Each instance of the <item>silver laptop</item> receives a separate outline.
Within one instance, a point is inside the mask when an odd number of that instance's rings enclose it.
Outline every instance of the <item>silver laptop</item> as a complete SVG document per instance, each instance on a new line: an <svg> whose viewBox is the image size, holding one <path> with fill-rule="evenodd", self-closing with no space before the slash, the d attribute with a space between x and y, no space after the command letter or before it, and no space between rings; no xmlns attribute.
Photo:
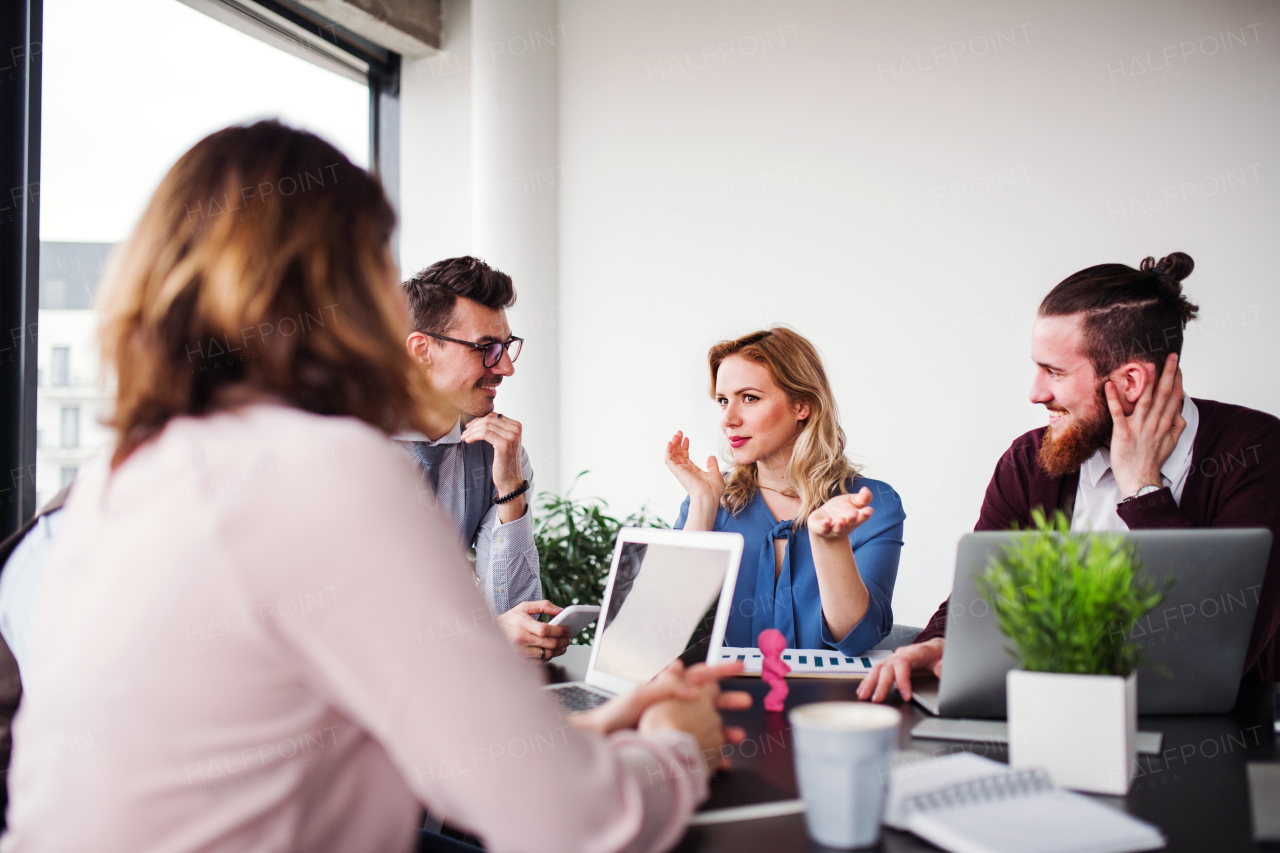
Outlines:
<svg viewBox="0 0 1280 853"><path fill-rule="evenodd" d="M1138 666L1139 714L1225 713L1234 706L1273 537L1267 529L1198 529L1194 530L1141 530L1125 534L1135 545L1142 564L1141 575L1162 583L1166 577L1176 581L1163 603L1133 625L1129 637L1142 644L1144 656L1157 666ZM1006 716L1005 675L1013 666L1009 642L1000 632L996 618L978 592L974 581L1014 538L1036 534L1005 532L983 532L964 535L958 548L954 586L949 608L941 679L912 688L913 700L930 712L947 717L1002 719Z"/></svg>
<svg viewBox="0 0 1280 853"><path fill-rule="evenodd" d="M718 659L731 609L743 547L741 534L725 532L694 532L646 528L623 528L618 534L585 680L547 686L565 712L587 710L650 680L673 661L692 650L708 661Z"/></svg>

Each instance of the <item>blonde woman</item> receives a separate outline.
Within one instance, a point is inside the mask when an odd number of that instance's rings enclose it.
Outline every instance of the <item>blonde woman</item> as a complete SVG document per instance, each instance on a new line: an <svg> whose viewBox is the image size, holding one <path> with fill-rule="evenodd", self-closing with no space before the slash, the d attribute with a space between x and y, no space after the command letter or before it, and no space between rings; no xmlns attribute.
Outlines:
<svg viewBox="0 0 1280 853"><path fill-rule="evenodd" d="M727 530L743 534L746 543L725 641L730 646L755 647L760 631L772 627L782 632L791 648L835 649L846 655L858 655L882 641L893 625L891 603L902 543L905 514L899 496L886 482L863 478L845 455L845 437L821 359L812 343L793 331L779 327L716 344L709 352L712 395L721 408L721 428L731 448L733 465L724 477L713 455L703 470L689 459L689 439L678 431L667 447L666 464L688 493L675 527L690 530Z"/></svg>

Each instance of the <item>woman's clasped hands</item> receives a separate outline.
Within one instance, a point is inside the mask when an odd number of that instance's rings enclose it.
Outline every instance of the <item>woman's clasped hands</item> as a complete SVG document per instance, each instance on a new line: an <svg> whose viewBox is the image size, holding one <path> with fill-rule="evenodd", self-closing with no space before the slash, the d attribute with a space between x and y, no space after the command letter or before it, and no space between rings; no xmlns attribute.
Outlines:
<svg viewBox="0 0 1280 853"><path fill-rule="evenodd" d="M708 774L727 767L730 763L722 748L726 744L739 744L745 739L745 731L738 727L724 726L719 710L741 710L749 708L753 702L749 693L738 691L721 692L718 680L739 675L742 670L741 662L711 665L699 664L687 668L677 659L649 682L596 708L571 715L569 719L574 725L607 735L615 731L635 728L642 734L665 729L686 731L697 740Z"/></svg>

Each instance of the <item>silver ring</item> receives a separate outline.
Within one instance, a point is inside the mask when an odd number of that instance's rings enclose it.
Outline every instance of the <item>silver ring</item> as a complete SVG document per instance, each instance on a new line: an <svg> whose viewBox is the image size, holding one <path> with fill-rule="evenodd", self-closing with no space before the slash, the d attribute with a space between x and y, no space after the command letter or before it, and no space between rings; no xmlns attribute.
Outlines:
<svg viewBox="0 0 1280 853"><path fill-rule="evenodd" d="M540 661L545 662L546 658L546 648L540 648Z"/></svg>

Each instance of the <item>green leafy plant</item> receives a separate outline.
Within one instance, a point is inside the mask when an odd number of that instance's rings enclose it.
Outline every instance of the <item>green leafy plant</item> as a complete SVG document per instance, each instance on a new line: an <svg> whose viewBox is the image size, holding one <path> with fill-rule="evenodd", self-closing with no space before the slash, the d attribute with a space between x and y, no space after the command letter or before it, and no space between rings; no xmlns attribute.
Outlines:
<svg viewBox="0 0 1280 853"><path fill-rule="evenodd" d="M1009 650L1021 668L1032 671L1127 676L1141 661L1141 645L1127 640L1132 624L1162 601L1171 581L1161 591L1154 581L1137 579L1136 574L1141 567L1132 544L1115 535L1071 533L1069 518L1059 510L1050 520L1039 509L1033 513L1033 533L1008 546L977 580L979 592L992 608L1002 632L1015 646Z"/></svg>
<svg viewBox="0 0 1280 853"><path fill-rule="evenodd" d="M598 604L602 598L618 531L623 527L669 527L662 520L642 510L620 521L607 513L607 502L597 498L574 499L571 494L578 480L588 472L582 471L563 497L544 492L539 495L535 509L535 541L538 552L544 597L561 606L573 604ZM592 632L583 631L574 642L591 643Z"/></svg>

